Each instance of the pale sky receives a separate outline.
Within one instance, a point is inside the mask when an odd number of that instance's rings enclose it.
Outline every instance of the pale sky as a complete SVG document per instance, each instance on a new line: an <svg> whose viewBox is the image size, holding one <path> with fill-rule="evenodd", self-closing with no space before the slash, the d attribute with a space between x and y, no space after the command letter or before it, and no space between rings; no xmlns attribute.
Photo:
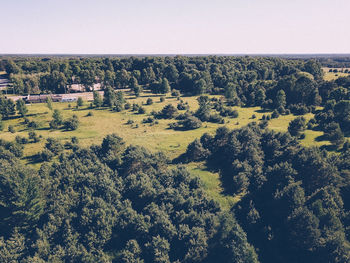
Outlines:
<svg viewBox="0 0 350 263"><path fill-rule="evenodd" d="M122 0L0 0L0 53L49 53L72 54L223 54L332 53L350 53L350 0Z"/></svg>

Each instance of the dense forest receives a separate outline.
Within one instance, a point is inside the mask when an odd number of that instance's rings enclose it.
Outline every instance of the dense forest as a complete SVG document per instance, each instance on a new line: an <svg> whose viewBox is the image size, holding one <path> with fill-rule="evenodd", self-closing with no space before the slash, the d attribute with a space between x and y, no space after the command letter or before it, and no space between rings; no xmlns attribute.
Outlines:
<svg viewBox="0 0 350 263"><path fill-rule="evenodd" d="M330 155L318 148L306 148L301 146L294 137L287 133L278 133L268 130L261 130L257 124L253 124L238 130L229 130L225 127L219 128L214 136L205 133L200 139L190 144L182 159L189 161L206 161L209 168L220 173L224 187L228 194L246 194L234 211L240 224L247 233L249 242L258 250L261 262L350 262L349 227L350 154L350 150L346 149L339 155Z"/></svg>
<svg viewBox="0 0 350 263"><path fill-rule="evenodd" d="M348 63L347 58L331 59L304 59L300 58L207 56L194 57L176 56L171 57L0 57L0 68L13 84L6 92L22 95L73 92L70 87L74 84L83 85L87 91L92 91L94 84L100 84L104 94L94 91L85 119L92 115L92 110L129 113L135 115L146 115L140 124L127 119L125 125L153 125L164 120L170 121L168 129L179 131L195 130L212 123L221 125L214 134L202 133L178 157L169 159L165 152L154 152L140 146L129 144L118 131L110 131L100 144L86 147L68 133L78 129L81 120L74 114L67 119L48 97L46 102L50 119L44 128L29 115L25 100L12 101L7 94L0 95L0 133L3 132L4 123L16 119L28 134L28 138L17 135L13 141L0 140L0 262L181 262L296 263L303 262L346 263L350 261L350 144L346 137L350 136L350 76L324 81L322 66L341 67ZM190 174L186 166L190 163L203 163L209 172L218 173L225 195L239 198L237 203L229 209L223 209L218 201L208 196L200 179ZM261 117L251 116L251 123L239 129L227 129L225 121L239 121L238 108L257 107ZM322 132L319 140L327 140L331 144L324 147L305 147L300 143L306 129ZM159 99L164 105L156 110L146 112L155 101L148 96L142 104L132 103L126 99L125 88L137 99L146 91L155 94L163 94ZM24 144L44 143L36 157L38 166L24 165ZM276 132L268 128L269 121L280 116L293 116L285 132ZM39 128L55 132L61 131L66 134L65 143L54 137L45 138L37 134ZM190 96L199 104L195 111L184 99ZM85 102L78 98L75 108L77 114ZM164 102L167 93L177 104ZM15 134L17 129L8 124L8 133ZM313 116L306 121L305 114Z"/></svg>
<svg viewBox="0 0 350 263"><path fill-rule="evenodd" d="M218 259L222 262L258 262L257 255L254 249L248 242L245 234L232 213L224 213L216 202L207 198L202 189L198 178L191 177L184 167L167 168L168 161L162 153L153 154L141 147L135 146L126 147L122 138L114 134L105 138L101 145L84 149L75 143L72 154L62 154L55 163L42 165L38 172L22 166L17 158L21 154L19 149L11 143L1 142L0 153L0 198L0 229L1 233L0 246L0 258L2 262L112 262L143 262L211 262ZM51 143L50 151L55 151L61 146L57 143Z"/></svg>

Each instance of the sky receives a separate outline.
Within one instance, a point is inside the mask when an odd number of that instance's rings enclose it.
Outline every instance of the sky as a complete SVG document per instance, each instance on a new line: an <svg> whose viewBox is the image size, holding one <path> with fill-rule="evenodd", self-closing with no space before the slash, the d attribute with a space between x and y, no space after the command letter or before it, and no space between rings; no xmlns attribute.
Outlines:
<svg viewBox="0 0 350 263"><path fill-rule="evenodd" d="M283 54L350 53L350 0L0 0L0 54L165 54Z"/></svg>

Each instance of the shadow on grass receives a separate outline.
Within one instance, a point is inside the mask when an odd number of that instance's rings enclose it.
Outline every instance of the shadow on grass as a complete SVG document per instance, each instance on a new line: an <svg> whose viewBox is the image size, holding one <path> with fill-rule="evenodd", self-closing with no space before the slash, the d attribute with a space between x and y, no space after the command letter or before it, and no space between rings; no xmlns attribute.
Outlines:
<svg viewBox="0 0 350 263"><path fill-rule="evenodd" d="M255 110L254 112L259 113L272 113L272 111L268 109L257 109L259 110Z"/></svg>
<svg viewBox="0 0 350 263"><path fill-rule="evenodd" d="M36 154L24 157L23 159L26 160L28 164L34 164L41 163L42 161L41 157L39 153Z"/></svg>
<svg viewBox="0 0 350 263"><path fill-rule="evenodd" d="M317 136L315 139L315 141L319 142L322 141L326 141L327 139L325 135L319 135L321 136Z"/></svg>

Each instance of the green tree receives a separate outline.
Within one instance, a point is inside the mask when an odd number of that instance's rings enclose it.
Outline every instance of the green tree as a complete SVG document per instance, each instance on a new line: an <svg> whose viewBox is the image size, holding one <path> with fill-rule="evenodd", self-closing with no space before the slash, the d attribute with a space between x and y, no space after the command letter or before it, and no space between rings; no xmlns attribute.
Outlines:
<svg viewBox="0 0 350 263"><path fill-rule="evenodd" d="M51 96L48 96L46 100L47 102L47 106L51 111L53 109L52 100Z"/></svg>
<svg viewBox="0 0 350 263"><path fill-rule="evenodd" d="M28 110L26 106L24 101L21 99L20 99L16 101L16 108L18 112L19 112L22 117L24 117L28 112Z"/></svg>
<svg viewBox="0 0 350 263"><path fill-rule="evenodd" d="M82 107L84 105L84 101L83 101L82 97L78 97L77 102L77 108Z"/></svg>
<svg viewBox="0 0 350 263"><path fill-rule="evenodd" d="M289 123L288 129L289 133L293 136L299 137L304 130L305 132L306 126L306 119L303 117L297 117Z"/></svg>
<svg viewBox="0 0 350 263"><path fill-rule="evenodd" d="M163 78L160 84L160 93L165 94L169 92L170 92L170 86L168 80L165 78Z"/></svg>
<svg viewBox="0 0 350 263"><path fill-rule="evenodd" d="M134 92L136 97L139 97L142 90L141 86L138 83L137 79L134 77L132 77L130 81L130 87L133 92Z"/></svg>
<svg viewBox="0 0 350 263"><path fill-rule="evenodd" d="M102 106L103 102L102 98L98 91L94 91L93 94L93 102L94 106L98 108Z"/></svg>
<svg viewBox="0 0 350 263"><path fill-rule="evenodd" d="M279 90L277 93L275 103L275 108L283 107L283 109L286 105L286 95L284 91L285 90Z"/></svg>

